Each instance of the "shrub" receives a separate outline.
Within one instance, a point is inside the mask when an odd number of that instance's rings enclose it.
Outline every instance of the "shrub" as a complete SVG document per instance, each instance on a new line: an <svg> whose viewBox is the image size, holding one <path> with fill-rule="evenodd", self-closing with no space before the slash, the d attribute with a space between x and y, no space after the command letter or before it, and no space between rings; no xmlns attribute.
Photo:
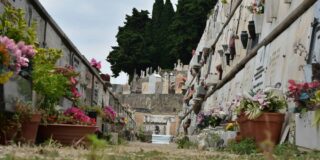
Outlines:
<svg viewBox="0 0 320 160"><path fill-rule="evenodd" d="M234 140L229 142L225 149L227 151L235 154L239 154L241 155L246 154L250 154L257 153L257 148L254 140L250 139L243 139L242 141L238 142L234 141Z"/></svg>

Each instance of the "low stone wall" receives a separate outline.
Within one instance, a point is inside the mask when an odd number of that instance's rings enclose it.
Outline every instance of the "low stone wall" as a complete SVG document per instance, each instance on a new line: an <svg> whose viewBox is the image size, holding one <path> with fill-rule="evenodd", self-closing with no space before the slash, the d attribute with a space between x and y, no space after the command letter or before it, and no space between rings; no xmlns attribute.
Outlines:
<svg viewBox="0 0 320 160"><path fill-rule="evenodd" d="M122 104L131 108L142 108L150 110L153 114L167 114L178 113L181 109L182 111L183 99L183 95L179 94L130 94L128 95L117 95L117 96Z"/></svg>

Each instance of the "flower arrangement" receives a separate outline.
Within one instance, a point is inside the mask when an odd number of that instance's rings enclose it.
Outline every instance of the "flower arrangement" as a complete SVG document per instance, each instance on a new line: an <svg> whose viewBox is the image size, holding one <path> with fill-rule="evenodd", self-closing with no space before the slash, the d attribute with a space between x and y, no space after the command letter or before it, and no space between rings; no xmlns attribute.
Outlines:
<svg viewBox="0 0 320 160"><path fill-rule="evenodd" d="M212 111L205 113L204 112L200 112L197 116L196 123L197 121L197 126L199 129L203 129L210 126L212 127L216 127L216 126L220 125L221 122L225 119L226 115L223 111L216 112Z"/></svg>
<svg viewBox="0 0 320 160"><path fill-rule="evenodd" d="M320 90L320 82L316 81L308 83L303 83L305 82L299 83L298 83L293 80L289 80L288 83L289 83L288 90L288 97L293 98L297 105L296 110L296 112L305 112L309 110L313 110L317 108L317 103L315 102L317 98L317 94Z"/></svg>
<svg viewBox="0 0 320 160"><path fill-rule="evenodd" d="M18 74L21 70L21 68L25 68L29 66L29 62L31 58L33 58L36 52L32 45L27 45L22 41L18 42L20 43L15 43L15 41L5 36L0 36L0 84L6 83L13 74L14 73Z"/></svg>
<svg viewBox="0 0 320 160"><path fill-rule="evenodd" d="M95 69L100 70L101 68L101 61L98 62L96 59L92 58L90 63L92 67L97 68Z"/></svg>
<svg viewBox="0 0 320 160"><path fill-rule="evenodd" d="M264 0L260 0L257 4L257 2L251 3L251 5L246 7L249 11L250 13L255 14L263 14L264 12Z"/></svg>
<svg viewBox="0 0 320 160"><path fill-rule="evenodd" d="M116 116L115 123L115 124L123 127L128 123L128 119L126 117L122 116L118 116L117 118Z"/></svg>
<svg viewBox="0 0 320 160"><path fill-rule="evenodd" d="M72 124L80 124L93 125L93 127L96 123L95 119L91 118L85 114L85 112L79 108L75 107L72 107L68 109L64 112L64 114L66 117L70 117L70 120L72 121L68 121Z"/></svg>
<svg viewBox="0 0 320 160"><path fill-rule="evenodd" d="M104 119L107 121L112 123L115 122L117 114L114 110L112 106L105 106L103 110L104 112Z"/></svg>
<svg viewBox="0 0 320 160"><path fill-rule="evenodd" d="M250 119L254 119L258 117L264 112L278 112L282 109L286 107L287 105L284 95L282 95L275 91L265 91L259 90L261 91L255 92L257 93L251 92L251 96L249 93L245 93L241 98L240 103L235 109L236 113L239 115L244 112L246 116Z"/></svg>
<svg viewBox="0 0 320 160"><path fill-rule="evenodd" d="M85 112L81 109L76 107L72 107L70 108L69 108L62 113L50 114L44 114L44 120L46 123L53 124L71 124L88 125L93 126L96 124L96 120L93 118L91 118L85 114Z"/></svg>
<svg viewBox="0 0 320 160"><path fill-rule="evenodd" d="M288 95L288 97L293 98L296 103L296 105L295 112L300 113L304 113L308 111L315 111L315 116L313 121L316 126L320 126L320 82L318 81L314 81L309 83L301 82L303 83L298 83L293 80L289 80Z"/></svg>

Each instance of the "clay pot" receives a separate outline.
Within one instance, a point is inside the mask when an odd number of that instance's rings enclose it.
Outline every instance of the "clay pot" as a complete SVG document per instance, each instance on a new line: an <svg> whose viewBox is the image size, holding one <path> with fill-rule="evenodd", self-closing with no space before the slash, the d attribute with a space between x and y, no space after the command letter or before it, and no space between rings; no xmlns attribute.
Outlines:
<svg viewBox="0 0 320 160"><path fill-rule="evenodd" d="M21 128L21 138L23 141L24 142L32 144L35 143L36 138L38 130L39 125L41 120L41 114L35 114L31 115L30 119L27 120L22 123Z"/></svg>
<svg viewBox="0 0 320 160"><path fill-rule="evenodd" d="M257 144L258 144L266 140L269 140L275 144L278 144L280 139L282 129L283 121L284 123L285 114L279 113L263 113L262 115L255 119L249 121L252 128L252 136L255 140ZM267 136L269 135L270 137Z"/></svg>
<svg viewBox="0 0 320 160"><path fill-rule="evenodd" d="M77 142L84 140L87 135L94 134L97 128L96 126L75 125L66 124L50 124L46 125L41 125L39 126L38 135L38 142L43 142L51 138L55 140L64 145L71 145Z"/></svg>
<svg viewBox="0 0 320 160"><path fill-rule="evenodd" d="M241 114L237 120L239 124L240 128L240 133L243 138L251 138L255 140L257 144L267 140L270 141L275 144L278 144L280 139L283 124L285 115L281 113L264 113L257 118L253 120L249 120L244 114Z"/></svg>
<svg viewBox="0 0 320 160"><path fill-rule="evenodd" d="M241 113L237 120L237 122L239 125L240 129L240 133L243 138L253 138L252 133L253 133L252 128L250 121L244 113Z"/></svg>

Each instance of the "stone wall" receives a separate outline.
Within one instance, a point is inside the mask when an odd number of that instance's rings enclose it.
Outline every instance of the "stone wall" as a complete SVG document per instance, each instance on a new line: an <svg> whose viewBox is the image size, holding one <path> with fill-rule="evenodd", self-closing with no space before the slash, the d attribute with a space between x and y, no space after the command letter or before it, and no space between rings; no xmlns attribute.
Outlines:
<svg viewBox="0 0 320 160"><path fill-rule="evenodd" d="M182 103L183 95L159 94L130 94L128 95L117 95L120 101L123 105L128 106L133 109L138 108L143 108L148 109L154 114L178 113L182 108Z"/></svg>

